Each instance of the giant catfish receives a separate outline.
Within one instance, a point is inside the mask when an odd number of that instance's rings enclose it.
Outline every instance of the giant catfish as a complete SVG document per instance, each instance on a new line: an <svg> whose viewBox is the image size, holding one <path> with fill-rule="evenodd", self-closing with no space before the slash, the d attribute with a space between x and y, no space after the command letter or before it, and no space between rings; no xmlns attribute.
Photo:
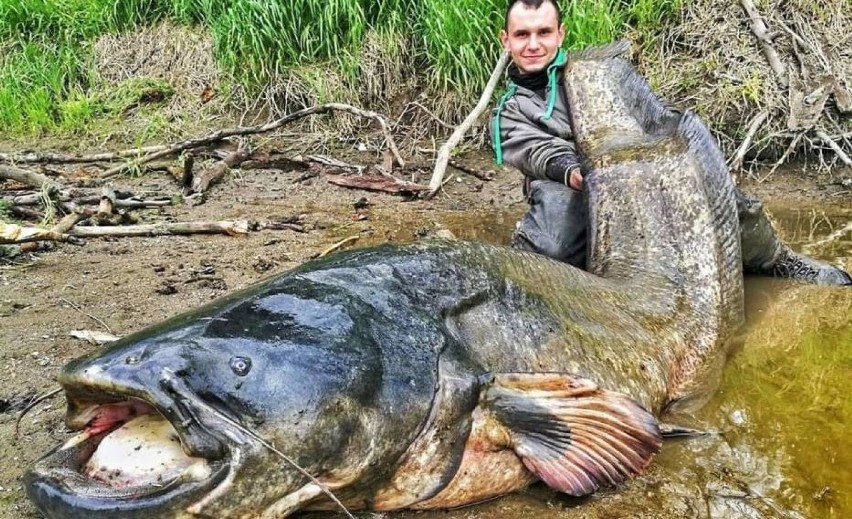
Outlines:
<svg viewBox="0 0 852 519"><path fill-rule="evenodd" d="M283 517L297 511L336 508L328 490L349 509L387 510L453 507L484 500L541 480L554 489L577 496L618 484L643 470L661 446L660 415L670 404L707 393L725 356L726 344L743 319L742 267L735 194L722 156L704 125L693 114L668 112L628 64L614 56L625 49L613 47L572 56L566 79L577 107L597 103L597 109L573 113L579 142L597 168L585 181L591 209L589 272L533 254L492 245L457 241L378 246L316 260L202 308L159 324L68 364L59 376L68 403L67 424L79 434L40 460L25 476L28 495L47 518Z"/></svg>

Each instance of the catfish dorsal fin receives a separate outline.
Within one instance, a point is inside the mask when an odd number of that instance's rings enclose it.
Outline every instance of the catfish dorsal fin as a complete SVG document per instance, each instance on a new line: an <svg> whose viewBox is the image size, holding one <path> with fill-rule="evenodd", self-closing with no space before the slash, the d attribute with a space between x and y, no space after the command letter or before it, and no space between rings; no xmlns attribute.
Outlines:
<svg viewBox="0 0 852 519"><path fill-rule="evenodd" d="M604 486L613 486L641 472L660 448L662 439L656 419L633 400L623 394L599 388L594 382L565 373L512 373L492 375L483 392L483 408L508 431L509 445L523 461L527 468L552 488L574 496L586 495Z"/></svg>

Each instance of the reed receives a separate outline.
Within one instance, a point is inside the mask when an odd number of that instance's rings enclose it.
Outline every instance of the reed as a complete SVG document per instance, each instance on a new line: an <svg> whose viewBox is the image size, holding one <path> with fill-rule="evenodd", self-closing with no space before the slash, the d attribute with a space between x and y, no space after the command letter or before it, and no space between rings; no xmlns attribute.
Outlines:
<svg viewBox="0 0 852 519"><path fill-rule="evenodd" d="M0 0L0 129L7 132L30 133L72 125L76 113L83 120L93 115L85 107L89 89L98 87L89 57L92 42L101 35L123 31L164 20L201 27L213 35L217 62L230 81L252 93L282 78L299 77L304 67L314 75L318 67L332 70L350 98L353 85L364 83L372 85L366 100L375 100L390 93L391 83L411 83L406 74L416 73L416 81L428 87L430 95L461 99L478 96L500 51L498 37L506 0L194 0ZM653 28L681 7L682 0L561 0L569 32L565 47L575 48L612 40L629 28ZM376 90L378 82L365 77L387 55L388 69L399 72L400 78L382 77L383 90ZM334 85L322 97L335 98ZM461 114L468 106L456 103L456 110Z"/></svg>

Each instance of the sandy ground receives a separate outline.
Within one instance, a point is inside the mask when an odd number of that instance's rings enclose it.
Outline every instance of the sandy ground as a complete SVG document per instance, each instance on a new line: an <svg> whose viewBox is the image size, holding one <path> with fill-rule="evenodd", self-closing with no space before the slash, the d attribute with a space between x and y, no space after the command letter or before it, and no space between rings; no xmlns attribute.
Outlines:
<svg viewBox="0 0 852 519"><path fill-rule="evenodd" d="M37 396L56 388L56 374L67 361L98 347L68 336L72 330L90 330L125 335L304 262L344 238L358 236L357 246L388 241L411 241L445 228L464 238L506 241L515 220L526 208L519 189L520 174L508 169L496 169L496 179L487 183L455 170L443 193L430 202L331 186L322 176L295 184L299 171L251 171L232 176L212 190L205 204L195 207L181 205L138 213L146 221L189 221L235 219L270 220L297 218L307 231L261 231L242 236L176 236L149 238L90 239L85 246L60 245L56 250L18 258L0 266L0 461L0 519L36 517L19 484L22 473L42 453L68 437L61 420L65 402L59 397L40 404L22 421L19 437L14 436L15 416ZM777 176L773 181L752 187L761 196L782 204L786 200L804 200L849 205L852 197L834 178L814 180ZM116 184L139 193L179 194L174 181L161 175L120 181ZM494 169L485 155L466 159L482 168ZM356 210L356 202L363 198L370 204ZM420 180L427 183L428 171Z"/></svg>

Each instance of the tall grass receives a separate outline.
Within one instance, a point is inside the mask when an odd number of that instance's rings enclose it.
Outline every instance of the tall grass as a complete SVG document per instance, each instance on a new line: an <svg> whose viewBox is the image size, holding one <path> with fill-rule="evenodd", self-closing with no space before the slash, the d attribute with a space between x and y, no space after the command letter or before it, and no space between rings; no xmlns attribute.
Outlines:
<svg viewBox="0 0 852 519"><path fill-rule="evenodd" d="M99 36L166 19L206 29L214 37L217 62L233 81L251 89L301 68L330 67L352 87L364 81L361 61L380 62L384 55L408 65L389 67L396 70L414 70L435 95L452 92L456 98L475 97L483 86L500 51L497 35L502 26L505 0L0 0L0 130L24 133L56 128L68 121L62 107L70 99L83 100L95 74L89 56L92 41ZM628 26L651 28L679 9L683 0L561 0L568 32L566 47L573 48L609 41L620 36ZM374 46L375 41L397 42L385 51ZM73 104L80 113L86 113L84 102ZM400 83L411 78L399 77Z"/></svg>

